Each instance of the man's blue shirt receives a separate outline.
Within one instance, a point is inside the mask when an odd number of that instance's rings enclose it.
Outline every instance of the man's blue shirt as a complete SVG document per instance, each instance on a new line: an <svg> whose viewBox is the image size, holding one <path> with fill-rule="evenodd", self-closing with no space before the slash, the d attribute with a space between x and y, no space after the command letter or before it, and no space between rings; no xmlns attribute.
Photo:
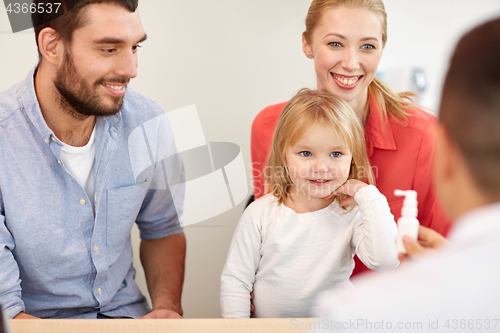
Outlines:
<svg viewBox="0 0 500 333"><path fill-rule="evenodd" d="M182 166L178 164L178 170L159 170L164 164L160 160L176 155L177 151L168 120L160 106L153 100L128 88L120 112L113 116L97 117L96 127L94 173L95 185L95 210L86 193L65 167L60 156L62 144L44 120L35 94L33 70L24 81L0 94L0 298L10 319L21 311L35 316L47 318L96 318L98 312L113 317L124 316L139 317L147 313L148 307L134 280L135 271L132 266L131 229L136 222L142 239L156 239L183 232L179 218L184 193ZM181 185L176 187L176 194L171 192L162 177Z"/></svg>

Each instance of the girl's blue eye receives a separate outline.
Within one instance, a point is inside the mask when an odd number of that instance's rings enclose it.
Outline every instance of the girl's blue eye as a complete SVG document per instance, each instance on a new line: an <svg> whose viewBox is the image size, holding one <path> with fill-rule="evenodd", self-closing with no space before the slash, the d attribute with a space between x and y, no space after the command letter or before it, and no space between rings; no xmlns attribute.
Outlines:
<svg viewBox="0 0 500 333"><path fill-rule="evenodd" d="M372 50L376 48L372 45L370 44L366 44L362 46L362 49L367 50Z"/></svg>
<svg viewBox="0 0 500 333"><path fill-rule="evenodd" d="M312 154L308 151L303 151L298 154L304 157L310 157L311 155Z"/></svg>
<svg viewBox="0 0 500 333"><path fill-rule="evenodd" d="M337 42L332 42L328 44L331 46L336 47L341 47L341 44Z"/></svg>
<svg viewBox="0 0 500 333"><path fill-rule="evenodd" d="M339 152L334 152L329 156L336 157L340 157L341 153Z"/></svg>

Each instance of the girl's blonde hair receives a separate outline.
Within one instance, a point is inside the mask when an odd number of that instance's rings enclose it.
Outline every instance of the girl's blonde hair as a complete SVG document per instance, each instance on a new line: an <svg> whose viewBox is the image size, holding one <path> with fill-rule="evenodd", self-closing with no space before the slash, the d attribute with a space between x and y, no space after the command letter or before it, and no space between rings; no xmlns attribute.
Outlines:
<svg viewBox="0 0 500 333"><path fill-rule="evenodd" d="M348 148L352 154L352 162L348 179L355 179L374 185L374 179L366 149L363 128L359 119L350 105L341 98L327 92L304 88L297 93L287 104L281 114L275 130L272 145L265 172L266 180L266 193L272 193L281 205L289 195L289 189L293 183L287 171L286 152L287 148L294 145L310 130L313 125L320 124L328 126L337 134L341 145ZM345 196L336 196L339 203Z"/></svg>
<svg viewBox="0 0 500 333"><path fill-rule="evenodd" d="M382 0L313 0L309 8L306 19L306 29L303 35L308 44L312 44L312 39L313 31L319 23L325 11L336 8L363 8L377 15L381 22L382 28L382 46L385 47L387 40L387 14ZM413 102L411 98L419 96L411 92L396 93L384 82L378 78L374 78L368 87L369 94L374 98L381 114L381 118L385 123L388 115L395 120L403 124L407 125L409 114L404 110L419 108Z"/></svg>

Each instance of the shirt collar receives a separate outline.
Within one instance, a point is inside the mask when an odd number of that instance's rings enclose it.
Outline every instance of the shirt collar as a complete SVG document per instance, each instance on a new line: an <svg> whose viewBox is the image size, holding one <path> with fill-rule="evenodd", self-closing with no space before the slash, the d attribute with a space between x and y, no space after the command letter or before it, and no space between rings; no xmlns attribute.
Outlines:
<svg viewBox="0 0 500 333"><path fill-rule="evenodd" d="M27 75L20 89L20 93L22 105L25 110L28 117L42 137L46 140L54 140L55 136L53 132L46 123L41 111L35 91L34 82L34 76L38 67L38 63L35 67L33 67ZM122 127L122 122L121 109L117 114L109 116L102 117L118 130Z"/></svg>
<svg viewBox="0 0 500 333"><path fill-rule="evenodd" d="M39 65L36 65L27 75L20 89L20 97L22 105L28 117L34 126L46 143L48 143L48 140L54 140L55 136L52 130L48 126L45 121L41 112L40 106L35 92L34 83L34 76Z"/></svg>
<svg viewBox="0 0 500 333"><path fill-rule="evenodd" d="M120 130L123 121L122 120L122 113L121 108L120 110L117 114L109 116L101 117L103 118L110 123L118 130ZM124 97L124 104L125 102L125 98L127 97ZM123 106L122 107L123 109Z"/></svg>
<svg viewBox="0 0 500 333"><path fill-rule="evenodd" d="M454 228L450 234L449 237L452 242L461 246L467 243L474 243L483 238L487 237L492 238L497 241L500 234L500 202L496 202L491 204L479 207L471 210L461 215L455 222Z"/></svg>
<svg viewBox="0 0 500 333"><path fill-rule="evenodd" d="M368 156L371 157L375 148L387 150L397 150L397 148L392 127L390 124L391 120L388 115L388 119L383 126L382 118L375 98L371 95L369 95L370 113L367 119L365 131L365 138Z"/></svg>

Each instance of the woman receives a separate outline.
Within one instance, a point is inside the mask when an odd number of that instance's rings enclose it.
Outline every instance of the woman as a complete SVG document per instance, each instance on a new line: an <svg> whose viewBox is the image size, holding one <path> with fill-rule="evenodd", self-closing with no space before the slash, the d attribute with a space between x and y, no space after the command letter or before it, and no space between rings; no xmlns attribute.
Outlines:
<svg viewBox="0 0 500 333"><path fill-rule="evenodd" d="M318 89L327 91L343 98L353 107L364 126L366 147L375 177L377 188L387 197L392 213L397 220L400 216L403 198L393 196L395 189L412 189L418 192L419 208L418 219L422 225L431 228L445 235L450 225L449 218L438 201L432 187L432 158L434 148L432 130L436 121L435 117L420 109L410 101L411 93L395 93L382 81L375 76L387 38L387 17L382 0L312 0L306 19L306 30L303 34L303 51L307 57L314 60ZM264 195L264 169L271 145L273 132L280 114L286 103L282 103L267 107L258 114L253 123L251 144L255 199ZM367 269L358 259L353 275Z"/></svg>

